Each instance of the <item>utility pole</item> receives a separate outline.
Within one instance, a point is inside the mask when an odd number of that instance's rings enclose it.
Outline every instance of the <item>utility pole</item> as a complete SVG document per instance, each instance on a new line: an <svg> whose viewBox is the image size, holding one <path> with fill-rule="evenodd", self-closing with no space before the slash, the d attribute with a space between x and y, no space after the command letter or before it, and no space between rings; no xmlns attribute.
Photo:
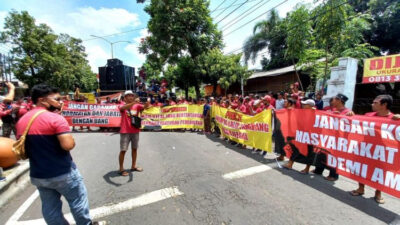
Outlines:
<svg viewBox="0 0 400 225"><path fill-rule="evenodd" d="M90 36L101 39L105 41L110 44L111 52L111 59L115 58L113 56L113 48L114 44L119 43L133 43L129 41L120 41L112 42L108 40L103 37L98 36L94 35L90 35Z"/></svg>

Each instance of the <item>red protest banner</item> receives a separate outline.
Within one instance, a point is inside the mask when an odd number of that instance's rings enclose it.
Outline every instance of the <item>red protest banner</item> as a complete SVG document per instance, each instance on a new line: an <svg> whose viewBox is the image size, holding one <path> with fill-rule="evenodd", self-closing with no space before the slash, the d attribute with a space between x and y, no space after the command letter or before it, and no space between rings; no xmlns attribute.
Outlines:
<svg viewBox="0 0 400 225"><path fill-rule="evenodd" d="M81 126L104 127L119 127L121 120L121 115L117 104L90 104L86 103L76 102L68 101L70 102L64 102L64 104L61 115L65 117L68 122L70 126Z"/></svg>
<svg viewBox="0 0 400 225"><path fill-rule="evenodd" d="M336 169L338 173L345 176L397 197L400 197L400 157L398 152L400 145L400 122L385 118L361 116L355 116L349 117L341 115L332 114L322 111L307 109L294 109L290 110L277 110L276 114L281 123L281 130L285 139L292 139L292 143L297 147L302 154L307 154L307 146L312 145L317 148L324 149L327 155L327 165Z"/></svg>

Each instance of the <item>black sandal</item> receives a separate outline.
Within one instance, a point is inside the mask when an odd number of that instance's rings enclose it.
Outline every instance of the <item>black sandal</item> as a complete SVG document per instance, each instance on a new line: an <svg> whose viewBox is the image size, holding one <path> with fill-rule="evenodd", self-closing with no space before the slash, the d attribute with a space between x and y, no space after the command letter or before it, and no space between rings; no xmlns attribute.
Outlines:
<svg viewBox="0 0 400 225"><path fill-rule="evenodd" d="M120 171L117 173L121 176L128 176L129 174L127 171L123 170L124 171Z"/></svg>

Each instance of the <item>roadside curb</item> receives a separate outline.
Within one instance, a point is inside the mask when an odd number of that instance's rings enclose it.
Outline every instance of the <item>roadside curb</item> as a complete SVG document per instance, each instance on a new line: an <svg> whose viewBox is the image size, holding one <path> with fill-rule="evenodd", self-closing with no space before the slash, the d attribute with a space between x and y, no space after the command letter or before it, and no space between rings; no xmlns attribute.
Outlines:
<svg viewBox="0 0 400 225"><path fill-rule="evenodd" d="M17 194L25 189L25 188L29 183L29 176L28 172L30 167L29 162L30 161L20 161L19 164L10 174L6 175L6 180L2 182L0 182L0 208L4 206L11 199Z"/></svg>

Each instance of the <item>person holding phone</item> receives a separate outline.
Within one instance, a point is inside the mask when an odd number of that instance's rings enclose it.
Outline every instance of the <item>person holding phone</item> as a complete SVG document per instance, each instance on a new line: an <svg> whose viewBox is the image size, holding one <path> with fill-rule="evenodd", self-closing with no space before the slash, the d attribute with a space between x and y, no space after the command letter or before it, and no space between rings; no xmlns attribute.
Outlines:
<svg viewBox="0 0 400 225"><path fill-rule="evenodd" d="M126 176L130 174L125 170L123 165L126 151L128 150L129 144L131 144L132 154L132 162L130 171L142 172L144 170L136 165L137 153L138 145L139 141L140 125L139 126L135 123L138 118L143 110L150 107L150 99L146 99L148 101L142 104L138 95L127 89L124 94L124 98L125 104L119 106L121 114L120 142L119 165L119 174L122 176Z"/></svg>

